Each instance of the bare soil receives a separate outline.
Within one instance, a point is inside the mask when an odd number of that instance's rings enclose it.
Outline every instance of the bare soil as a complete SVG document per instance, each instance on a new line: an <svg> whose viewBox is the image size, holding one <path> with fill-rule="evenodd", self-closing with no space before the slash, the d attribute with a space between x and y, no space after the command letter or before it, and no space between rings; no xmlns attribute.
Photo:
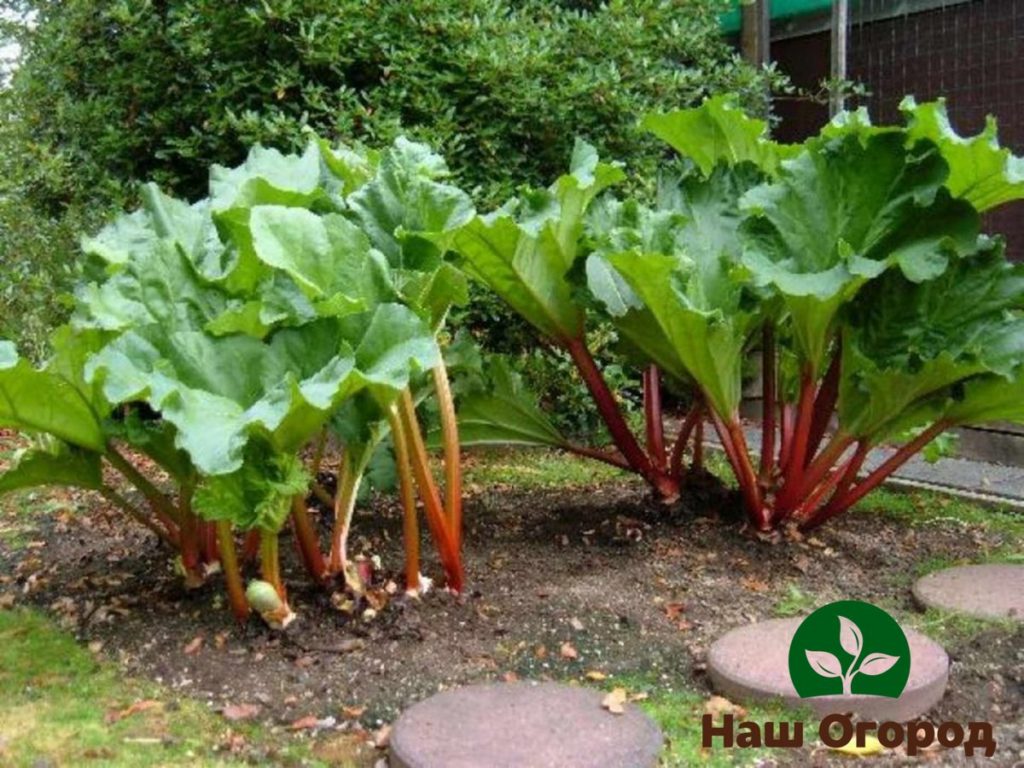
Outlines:
<svg viewBox="0 0 1024 768"><path fill-rule="evenodd" d="M804 539L770 542L751 537L726 511L737 508L734 498L710 493L691 494L689 504L666 510L647 500L640 485L625 480L563 489L470 488L466 505L465 559L470 588L461 597L434 590L419 601L403 597L400 589L371 619L363 609L340 611L330 593L309 587L287 534L282 547L291 602L300 619L284 633L273 633L255 619L242 629L231 623L218 578L200 590L186 592L154 536L89 498L64 494L61 506L78 505L80 509L33 516L26 545L0 552L0 590L17 596L18 602L42 606L130 674L147 677L214 707L256 705L258 721L284 729L304 718L319 719L323 734L378 729L410 704L442 688L471 681L522 678L571 679L607 687L620 677L711 696L703 662L709 643L733 626L777 615L778 603L792 584L819 604L845 598L868 600L894 611L915 612L910 589L919 563L936 558L973 558L1002 544L999 534L953 521L910 527L881 515L854 513ZM1011 766L1024 759L1024 628L995 625L946 646L953 661L948 694L930 716L933 721L994 721L1000 750L990 764ZM357 549L381 559L378 586L401 581L400 511L394 499L379 498L361 506L355 521ZM782 759L797 765L845 763L840 759L810 748ZM930 754L931 764L963 763L962 750Z"/></svg>

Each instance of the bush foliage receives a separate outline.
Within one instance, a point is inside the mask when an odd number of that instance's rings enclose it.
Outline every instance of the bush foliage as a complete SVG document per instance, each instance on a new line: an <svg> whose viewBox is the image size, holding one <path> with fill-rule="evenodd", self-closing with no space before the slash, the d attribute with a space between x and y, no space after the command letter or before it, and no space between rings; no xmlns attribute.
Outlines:
<svg viewBox="0 0 1024 768"><path fill-rule="evenodd" d="M42 328L61 318L68 304L59 294L70 282L75 244L70 233L86 229L111 209L135 205L137 180L152 180L169 192L193 200L203 195L210 164L237 165L253 143L295 152L305 146L310 128L329 138L387 145L400 133L430 143L449 159L456 181L485 205L504 198L522 183L540 184L559 174L575 135L586 136L603 154L620 158L639 170L652 170L663 147L635 129L638 114L699 103L704 95L725 89L740 93L746 105L762 111L767 76L746 66L720 37L717 18L724 0L636 0L605 3L534 0L378 0L276 0L244 3L51 0L0 0L0 9L33 15L32 31L22 30L23 58L8 91L0 93L5 126L0 132L0 261L5 266L0 292L11 298L0 315L0 329L31 351L45 348ZM495 323L486 307L467 315L478 336L502 335L508 316ZM555 369L538 373L549 382L562 379ZM585 426L593 422L583 412L568 418Z"/></svg>

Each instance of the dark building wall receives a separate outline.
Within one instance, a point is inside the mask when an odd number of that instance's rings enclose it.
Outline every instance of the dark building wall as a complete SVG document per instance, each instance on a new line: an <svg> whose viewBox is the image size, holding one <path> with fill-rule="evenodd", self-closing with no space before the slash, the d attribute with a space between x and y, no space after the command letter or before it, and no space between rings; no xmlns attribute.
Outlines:
<svg viewBox="0 0 1024 768"><path fill-rule="evenodd" d="M934 9L878 19L888 9L901 4L892 0L852 0L848 66L850 79L863 83L872 94L860 100L876 122L899 122L898 105L905 94L913 94L920 102L945 96L952 123L960 134L973 134L982 130L987 113L997 117L1001 143L1024 155L1024 0L979 0L946 4ZM829 34L827 30L772 40L772 58L797 84L813 88L827 75L829 67ZM778 101L775 109L781 121L775 132L781 140L798 140L816 132L828 118L826 107L804 102ZM1024 261L1024 203L1014 203L987 217L988 230L1006 235L1011 258Z"/></svg>

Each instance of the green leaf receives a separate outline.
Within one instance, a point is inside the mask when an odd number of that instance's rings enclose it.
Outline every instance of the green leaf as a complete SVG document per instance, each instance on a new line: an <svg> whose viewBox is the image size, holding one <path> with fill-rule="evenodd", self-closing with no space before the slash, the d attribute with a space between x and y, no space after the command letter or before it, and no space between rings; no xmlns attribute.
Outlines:
<svg viewBox="0 0 1024 768"><path fill-rule="evenodd" d="M865 136L850 132L836 138L812 141L799 156L783 164L778 180L750 189L740 204L752 218L743 225L748 241L744 262L760 285L772 287L782 298L791 315L798 351L811 366L820 370L826 358L836 312L868 281L895 265L911 280L922 281L942 273L950 257L974 251L979 224L978 216L968 203L952 199L943 186L947 173L946 164L934 149L907 151L902 133L869 133Z"/></svg>
<svg viewBox="0 0 1024 768"><path fill-rule="evenodd" d="M203 518L211 521L226 520L242 530L256 529L274 535L281 529L290 512L293 497L299 494L306 495L311 479L301 460L293 455L274 452L261 443L253 443L246 450L245 460L240 469L230 474L204 478L197 487L193 501L195 511Z"/></svg>
<svg viewBox="0 0 1024 768"><path fill-rule="evenodd" d="M391 147L382 153L375 176L357 189L347 200L353 216L369 237L374 247L383 253L392 267L398 269L429 269L435 267L448 246L452 233L470 220L475 213L470 197L457 187L439 181L450 174L442 158L425 145L399 137Z"/></svg>
<svg viewBox="0 0 1024 768"><path fill-rule="evenodd" d="M767 138L767 124L763 121L748 117L736 104L735 97L726 95L709 98L698 108L678 110L665 114L649 114L642 120L641 127L663 140L681 155L692 160L705 175L710 175L717 164L724 163L731 166L747 162L752 163L766 173L775 174L781 160L795 152L793 148L773 142Z"/></svg>
<svg viewBox="0 0 1024 768"><path fill-rule="evenodd" d="M339 316L365 309L377 301L387 283L386 268L371 255L369 240L359 228L340 215L332 214L321 216L304 209L275 206L257 206L252 209L249 222L254 251L259 259L269 266L283 271L293 279L322 315Z"/></svg>
<svg viewBox="0 0 1024 768"><path fill-rule="evenodd" d="M73 445L99 452L104 451L106 442L102 426L90 403L89 395L77 389L74 383L58 373L33 368L29 362L18 357L12 342L0 341L0 425L30 432L48 434Z"/></svg>
<svg viewBox="0 0 1024 768"><path fill-rule="evenodd" d="M440 357L431 331L412 311L400 305L382 304L371 313L312 322L300 328L287 328L274 333L267 342L245 336L212 337L197 331L168 332L154 325L123 334L92 359L87 372L90 380L102 382L104 393L114 403L144 400L178 429L176 445L187 452L200 471L212 475L234 472L242 465L243 449L253 435L262 435L279 452L295 451L314 436L341 402L366 388L382 402L393 398L405 387L414 369L434 365Z"/></svg>
<svg viewBox="0 0 1024 768"><path fill-rule="evenodd" d="M907 422L918 417L927 419L959 390L961 383L976 376L993 374L1008 382L1024 359L1024 266L1007 263L998 244L988 244L975 255L954 261L943 275L920 284L892 271L867 287L852 305L844 338L839 408L840 423L845 431L858 436L871 436L884 429L887 434L919 425ZM922 409L922 400L935 397L937 405Z"/></svg>
<svg viewBox="0 0 1024 768"><path fill-rule="evenodd" d="M76 290L76 310L71 323L75 328L120 331L140 325L157 324L168 329L200 327L224 312L226 299L223 293L200 278L188 257L169 240L154 241L148 250L135 252L116 274L100 283L83 283Z"/></svg>
<svg viewBox="0 0 1024 768"><path fill-rule="evenodd" d="M14 465L0 476L0 494L19 489L49 485L68 486L97 490L103 486L100 454L93 451L80 450L67 445L63 445L55 452L37 449L24 452Z"/></svg>
<svg viewBox="0 0 1024 768"><path fill-rule="evenodd" d="M284 155L277 150L257 145L251 149L245 162L238 167L229 169L215 164L210 171L210 204L213 211L218 213L233 209L247 209L259 205L279 205L307 207L325 196L320 188L321 176L321 155L319 145L312 141L302 155Z"/></svg>
<svg viewBox="0 0 1024 768"><path fill-rule="evenodd" d="M496 355L488 357L485 363L487 382L484 388L469 394L459 401L458 418L460 442L465 445L508 444L563 447L569 442L538 407L538 397L524 387L520 377L514 373L506 360ZM440 439L436 431L431 437L434 444Z"/></svg>
<svg viewBox="0 0 1024 768"><path fill-rule="evenodd" d="M958 135L950 123L944 99L919 105L908 95L899 106L908 123L907 134L909 142L928 141L937 145L950 170L946 185L954 197L964 199L982 212L1014 200L1024 199L1024 157L1015 156L1010 150L999 146L995 120L989 115L984 131L973 137L965 138Z"/></svg>
<svg viewBox="0 0 1024 768"><path fill-rule="evenodd" d="M719 414L730 418L740 402L743 355L751 333L760 323L761 309L750 294L746 272L739 267L742 245L737 233L740 216L738 198L761 177L749 164L732 169L720 165L707 179L694 176L665 183L659 197L663 210L651 212L638 207L625 206L617 226L609 228L607 218L598 234L598 249L588 263L591 291L611 309L615 295L628 311L612 320L629 342L683 384L695 379ZM594 281L601 272L598 259L603 260L622 277L635 298L627 297L621 288L613 295L610 280ZM628 248L615 254L614 248Z"/></svg>
<svg viewBox="0 0 1024 768"><path fill-rule="evenodd" d="M623 178L622 170L598 162L596 151L584 142L577 141L570 172L545 191L528 191L522 200L512 201L502 209L487 216L475 218L455 234L453 247L462 257L469 274L490 287L518 313L546 336L561 341L578 337L583 331L583 308L576 303L568 276L577 259L587 209L600 192Z"/></svg>

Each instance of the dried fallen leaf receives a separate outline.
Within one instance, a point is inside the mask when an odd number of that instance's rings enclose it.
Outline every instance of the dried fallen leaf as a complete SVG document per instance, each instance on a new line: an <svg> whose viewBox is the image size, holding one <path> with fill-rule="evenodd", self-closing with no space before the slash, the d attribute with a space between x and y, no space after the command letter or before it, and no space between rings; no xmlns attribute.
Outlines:
<svg viewBox="0 0 1024 768"><path fill-rule="evenodd" d="M156 708L162 707L162 703L155 700L142 700L133 703L127 707L121 710L112 710L107 712L105 716L105 721L109 724L115 723L127 717Z"/></svg>
<svg viewBox="0 0 1024 768"><path fill-rule="evenodd" d="M519 681L519 676L514 671L510 671L503 674L503 680L507 683L511 683Z"/></svg>
<svg viewBox="0 0 1024 768"><path fill-rule="evenodd" d="M12 607L15 603L16 597L14 593L8 592L0 595L0 609L8 609Z"/></svg>
<svg viewBox="0 0 1024 768"><path fill-rule="evenodd" d="M548 653L546 646L542 645L538 645L534 650L534 657L539 660L543 660L547 657Z"/></svg>
<svg viewBox="0 0 1024 768"><path fill-rule="evenodd" d="M343 716L347 719L357 719L363 715L366 710L366 706L345 706L341 708Z"/></svg>
<svg viewBox="0 0 1024 768"><path fill-rule="evenodd" d="M886 750L876 737L869 734L864 734L864 747L857 746L857 738L853 738L846 744L839 747L831 747L832 750L839 753L857 756L867 756L879 754Z"/></svg>
<svg viewBox="0 0 1024 768"><path fill-rule="evenodd" d="M374 746L378 749L385 749L388 747L391 733L391 725L385 724L374 733L373 740Z"/></svg>
<svg viewBox="0 0 1024 768"><path fill-rule="evenodd" d="M608 676L604 673L596 670L586 671L585 676L586 678L593 681L601 681L606 680Z"/></svg>
<svg viewBox="0 0 1024 768"><path fill-rule="evenodd" d="M705 701L704 710L706 714L711 714L714 718L718 718L726 714L730 714L739 717L743 717L747 715L747 710L740 706L721 696L714 695Z"/></svg>
<svg viewBox="0 0 1024 768"><path fill-rule="evenodd" d="M664 606L663 610L667 618L671 621L678 621L681 615L686 610L686 605L681 602L670 602Z"/></svg>
<svg viewBox="0 0 1024 768"><path fill-rule="evenodd" d="M237 721L249 719L258 715L260 711L260 706L252 704L232 704L224 707L222 713L225 718L230 721Z"/></svg>
<svg viewBox="0 0 1024 768"><path fill-rule="evenodd" d="M627 700L627 691L623 688L615 688L602 699L602 706L613 714L620 715L625 713L624 705Z"/></svg>
<svg viewBox="0 0 1024 768"><path fill-rule="evenodd" d="M203 644L204 640L202 635L198 635L184 647L184 653L187 655L193 655L199 651Z"/></svg>
<svg viewBox="0 0 1024 768"><path fill-rule="evenodd" d="M630 693L627 699L631 702L643 701L649 698L649 693L645 692Z"/></svg>
<svg viewBox="0 0 1024 768"><path fill-rule="evenodd" d="M576 617L572 617L569 622L572 629L578 632L583 631L584 627L583 623Z"/></svg>
<svg viewBox="0 0 1024 768"><path fill-rule="evenodd" d="M577 660L579 655L577 650L570 642L563 642L560 648L560 654L562 658L569 660Z"/></svg>
<svg viewBox="0 0 1024 768"><path fill-rule="evenodd" d="M290 730L295 731L315 729L317 726L319 721L317 717L312 715L308 715L292 722L289 726Z"/></svg>
<svg viewBox="0 0 1024 768"><path fill-rule="evenodd" d="M770 587L768 583L763 580L750 576L742 578L740 584L747 590L760 593L768 591Z"/></svg>

